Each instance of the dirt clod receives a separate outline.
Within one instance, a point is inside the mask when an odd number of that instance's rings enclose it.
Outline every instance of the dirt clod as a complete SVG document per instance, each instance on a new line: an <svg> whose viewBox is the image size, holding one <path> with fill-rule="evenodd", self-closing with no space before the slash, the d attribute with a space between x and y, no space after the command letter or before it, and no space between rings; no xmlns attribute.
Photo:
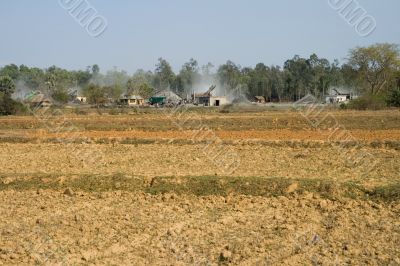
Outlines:
<svg viewBox="0 0 400 266"><path fill-rule="evenodd" d="M220 261L228 261L230 260L232 256L232 252L226 249L224 249L220 254Z"/></svg>
<svg viewBox="0 0 400 266"><path fill-rule="evenodd" d="M70 188L67 188L64 192L63 194L71 197L75 195L74 191Z"/></svg>
<svg viewBox="0 0 400 266"><path fill-rule="evenodd" d="M287 188L285 192L287 193L285 194L290 194L294 192L298 189L299 185L298 183L294 183L289 186Z"/></svg>

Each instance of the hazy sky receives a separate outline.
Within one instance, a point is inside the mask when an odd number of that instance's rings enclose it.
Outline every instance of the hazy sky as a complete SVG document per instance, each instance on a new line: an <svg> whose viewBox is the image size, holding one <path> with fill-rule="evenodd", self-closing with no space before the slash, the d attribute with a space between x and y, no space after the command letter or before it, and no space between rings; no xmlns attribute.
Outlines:
<svg viewBox="0 0 400 266"><path fill-rule="evenodd" d="M330 60L336 58L344 60L350 47L369 45L378 42L400 43L400 0L357 0L360 4L377 22L377 29L369 37L360 37L355 30L334 10L330 7L327 0L160 0L144 0L140 1L116 0L91 0L87 1L108 21L108 26L102 35L96 38L90 36L60 4L58 0L0 0L0 13L1 36L0 45L0 65L12 63L44 68L55 65L69 69L83 69L88 65L98 63L103 71L116 66L131 73L140 68L153 70L158 57L165 57L176 71L192 57L198 60L200 64L212 63L218 65L230 60L242 66L253 66L259 62L282 65L284 61L298 54L307 58L313 52Z"/></svg>

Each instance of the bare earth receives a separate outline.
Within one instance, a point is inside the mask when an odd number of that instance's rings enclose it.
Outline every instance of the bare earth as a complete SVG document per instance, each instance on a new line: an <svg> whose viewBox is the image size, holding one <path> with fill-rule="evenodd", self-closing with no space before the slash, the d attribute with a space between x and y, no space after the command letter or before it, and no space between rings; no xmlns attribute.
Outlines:
<svg viewBox="0 0 400 266"><path fill-rule="evenodd" d="M207 126L207 134L199 134L199 129L177 128L161 113L121 115L67 116L67 121L75 125L75 130L53 130L33 117L0 117L0 265L85 265L89 264L112 265L130 264L139 265L400 265L400 120L399 111L383 112L339 112L334 115L346 129L347 140L336 138L338 130L328 125L312 129L297 112L221 113L202 114L195 118ZM227 160L219 161L226 153L233 154L234 161Z"/></svg>

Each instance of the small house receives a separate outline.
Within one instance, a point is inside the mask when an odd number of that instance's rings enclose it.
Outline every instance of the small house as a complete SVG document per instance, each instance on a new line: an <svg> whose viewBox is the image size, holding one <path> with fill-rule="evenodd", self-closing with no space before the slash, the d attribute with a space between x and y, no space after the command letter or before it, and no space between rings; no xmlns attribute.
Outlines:
<svg viewBox="0 0 400 266"><path fill-rule="evenodd" d="M207 94L201 93L194 93L192 97L193 98L193 102L195 105L199 105L208 106L210 105L210 98L211 96Z"/></svg>
<svg viewBox="0 0 400 266"><path fill-rule="evenodd" d="M350 100L351 98L349 93L349 95L345 94L341 94L339 95L335 95L327 96L326 99L326 103L332 103L330 104L340 103L344 103Z"/></svg>
<svg viewBox="0 0 400 266"><path fill-rule="evenodd" d="M211 96L209 100L209 106L213 106L217 107L227 105L228 102L226 97L222 96Z"/></svg>
<svg viewBox="0 0 400 266"><path fill-rule="evenodd" d="M206 92L202 93L193 93L192 96L192 100L195 105L212 106L218 107L221 106L228 104L228 99L224 96L213 96L212 93L215 90L216 86L212 85Z"/></svg>
<svg viewBox="0 0 400 266"><path fill-rule="evenodd" d="M78 96L76 97L75 98L74 102L76 103L80 103L82 104L87 103L87 99L86 97Z"/></svg>
<svg viewBox="0 0 400 266"><path fill-rule="evenodd" d="M119 100L122 105L126 105L131 107L132 106L140 106L144 105L144 98L140 97L142 96L132 95L124 95L124 96L119 99L121 100Z"/></svg>
<svg viewBox="0 0 400 266"><path fill-rule="evenodd" d="M39 92L40 93L36 93L28 97L29 98L25 101L30 105L31 108L41 108L48 107L52 106L52 102L50 98Z"/></svg>
<svg viewBox="0 0 400 266"><path fill-rule="evenodd" d="M205 94L194 94L193 99L194 97L194 104L199 105L208 106L212 106L216 107L223 106L228 104L228 101L226 97L224 96L213 96Z"/></svg>

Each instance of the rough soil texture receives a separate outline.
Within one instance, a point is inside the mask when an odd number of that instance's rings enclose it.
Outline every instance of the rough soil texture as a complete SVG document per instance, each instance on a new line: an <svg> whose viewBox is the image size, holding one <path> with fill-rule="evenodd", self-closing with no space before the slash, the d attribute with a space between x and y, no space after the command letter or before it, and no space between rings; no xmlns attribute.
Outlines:
<svg viewBox="0 0 400 266"><path fill-rule="evenodd" d="M105 193L77 193L73 196L64 195L62 191L28 191L24 192L4 191L0 194L3 203L0 208L2 219L0 226L1 237L0 258L3 264L94 264L179 265L213 265L224 264L257 265L310 265L398 265L400 261L398 247L400 243L400 207L398 203L387 206L356 200L345 200L341 202L325 200L311 194L289 198L283 197L274 198L237 196L227 197L199 197L169 194L155 196L117 191Z"/></svg>
<svg viewBox="0 0 400 266"><path fill-rule="evenodd" d="M122 144L31 144L0 144L0 160L2 164L1 171L2 176L17 177L22 174L26 176L38 174L43 175L110 175L120 173L128 175L144 177L171 176L212 176L217 175L227 177L281 177L295 179L316 179L335 180L339 182L354 181L366 185L378 184L382 185L400 181L400 150L363 147L358 149L353 147L347 148L336 145L325 147L306 148L302 147L273 147L254 144L250 145L227 145L217 146L226 151L233 151L239 160L232 168L220 167L210 155L208 149L204 150L207 144L182 145L170 144L142 144L138 145Z"/></svg>
<svg viewBox="0 0 400 266"><path fill-rule="evenodd" d="M24 132L20 131L8 132L7 136L34 138L39 140L54 139L68 139L76 137L96 139L105 138L125 139L129 138L150 139L176 139L180 140L191 139L194 134L192 130L172 131L151 131L151 132L132 130L128 131L80 131L57 133L51 133L41 130L36 130L29 132ZM245 140L249 139L268 140L299 140L324 141L335 140L340 137L336 135L339 133L333 129L329 130L298 130L294 131L289 129L276 129L277 130L254 131L256 130L232 131L220 130L214 132L215 136L222 139L233 140ZM355 140L364 141L387 140L400 140L400 130L364 130L355 129L344 131Z"/></svg>
<svg viewBox="0 0 400 266"><path fill-rule="evenodd" d="M33 117L16 117L0 118L0 256L0 265L119 265L123 264L146 265L400 265L400 123L399 111L379 112L338 112L333 114L351 135L349 139L328 137L336 129L327 125L312 129L297 112L237 113L197 114L193 121L202 121L212 134L199 134L187 127L176 128L164 114L140 114L113 116L104 115L53 117L45 125ZM63 119L76 127L71 131L64 127L55 129L49 126Z"/></svg>

